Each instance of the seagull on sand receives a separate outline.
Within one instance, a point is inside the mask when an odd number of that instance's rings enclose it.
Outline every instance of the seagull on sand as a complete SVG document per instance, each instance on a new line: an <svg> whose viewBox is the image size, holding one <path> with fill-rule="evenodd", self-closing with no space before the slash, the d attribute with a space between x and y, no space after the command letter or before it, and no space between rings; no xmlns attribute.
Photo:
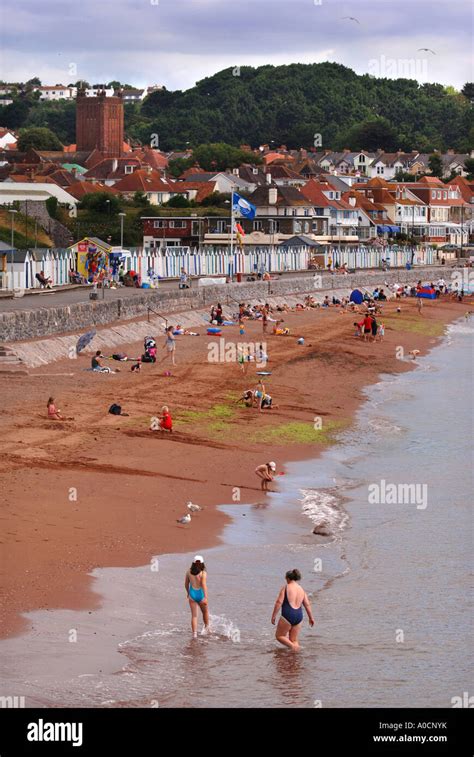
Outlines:
<svg viewBox="0 0 474 757"><path fill-rule="evenodd" d="M189 501L187 504L187 508L192 512L198 512L203 510L204 509L200 506Z"/></svg>
<svg viewBox="0 0 474 757"><path fill-rule="evenodd" d="M431 54L436 55L435 51L431 50L433 49L425 48L419 48L418 51L423 51L433 53Z"/></svg>
<svg viewBox="0 0 474 757"><path fill-rule="evenodd" d="M409 351L410 356L411 354L414 360L415 360L418 354L420 354L420 350L416 349Z"/></svg>
<svg viewBox="0 0 474 757"><path fill-rule="evenodd" d="M189 524L191 521L191 515L189 514L187 514L185 515L179 519L177 519L177 523L184 524Z"/></svg>
<svg viewBox="0 0 474 757"><path fill-rule="evenodd" d="M341 17L341 20L349 20L358 23L360 26L360 21L356 18L355 17L351 17L347 16L348 17Z"/></svg>

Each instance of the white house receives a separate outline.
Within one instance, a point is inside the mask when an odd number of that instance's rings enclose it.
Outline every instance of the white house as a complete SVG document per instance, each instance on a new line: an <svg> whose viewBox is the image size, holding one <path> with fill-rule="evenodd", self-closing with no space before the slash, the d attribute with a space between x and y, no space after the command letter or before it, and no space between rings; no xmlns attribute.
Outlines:
<svg viewBox="0 0 474 757"><path fill-rule="evenodd" d="M71 100L76 98L77 92L77 88L59 84L52 86L40 86L35 88L35 91L40 91L40 100L45 101Z"/></svg>
<svg viewBox="0 0 474 757"><path fill-rule="evenodd" d="M44 202L50 197L55 196L59 203L76 207L78 200L55 183L15 182L8 179L0 183L0 205L9 205L15 202L30 201Z"/></svg>
<svg viewBox="0 0 474 757"><path fill-rule="evenodd" d="M9 145L16 144L17 138L13 131L5 128L0 128L0 149L5 150L3 149L8 149Z"/></svg>
<svg viewBox="0 0 474 757"><path fill-rule="evenodd" d="M133 103L140 102L146 98L147 94L147 89L124 89L122 92L122 98L124 103L127 104Z"/></svg>

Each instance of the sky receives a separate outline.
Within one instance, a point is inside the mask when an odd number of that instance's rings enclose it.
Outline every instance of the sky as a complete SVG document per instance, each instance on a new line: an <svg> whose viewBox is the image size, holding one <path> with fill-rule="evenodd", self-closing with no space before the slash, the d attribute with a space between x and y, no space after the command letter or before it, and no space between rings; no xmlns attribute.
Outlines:
<svg viewBox="0 0 474 757"><path fill-rule="evenodd" d="M172 90L190 88L198 81L230 66L253 66L330 61L343 64L356 72L391 78L407 77L461 88L466 81L473 81L473 5L471 0L20 0L0 0L0 78L6 81L25 81L37 75L44 84L65 84L82 79L94 84L117 80L138 87L155 84L163 85Z"/></svg>

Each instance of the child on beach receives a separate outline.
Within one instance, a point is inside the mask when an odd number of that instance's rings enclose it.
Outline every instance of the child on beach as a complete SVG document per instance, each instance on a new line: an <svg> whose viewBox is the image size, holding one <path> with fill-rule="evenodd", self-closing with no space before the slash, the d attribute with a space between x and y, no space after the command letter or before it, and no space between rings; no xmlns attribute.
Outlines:
<svg viewBox="0 0 474 757"><path fill-rule="evenodd" d="M57 409L54 403L54 397L49 397L47 404L47 411L49 419L60 420L64 420L59 409Z"/></svg>
<svg viewBox="0 0 474 757"><path fill-rule="evenodd" d="M276 469L276 463L272 461L258 466L255 470L256 475L261 479L261 490L267 492L268 490L268 483L274 480L274 477Z"/></svg>
<svg viewBox="0 0 474 757"><path fill-rule="evenodd" d="M166 430L172 433L172 419L169 410L168 406L163 406L161 410L161 415L159 421L159 426L160 430Z"/></svg>
<svg viewBox="0 0 474 757"><path fill-rule="evenodd" d="M383 323L381 323L378 328L378 341L383 341L385 333L385 327Z"/></svg>

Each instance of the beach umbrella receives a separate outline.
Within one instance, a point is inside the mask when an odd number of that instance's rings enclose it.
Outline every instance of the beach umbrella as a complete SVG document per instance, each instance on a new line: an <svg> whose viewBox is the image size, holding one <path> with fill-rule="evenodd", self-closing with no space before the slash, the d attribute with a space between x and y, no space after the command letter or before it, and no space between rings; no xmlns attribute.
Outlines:
<svg viewBox="0 0 474 757"><path fill-rule="evenodd" d="M76 344L76 353L78 354L92 341L96 334L96 330L92 330L82 335L78 340Z"/></svg>

